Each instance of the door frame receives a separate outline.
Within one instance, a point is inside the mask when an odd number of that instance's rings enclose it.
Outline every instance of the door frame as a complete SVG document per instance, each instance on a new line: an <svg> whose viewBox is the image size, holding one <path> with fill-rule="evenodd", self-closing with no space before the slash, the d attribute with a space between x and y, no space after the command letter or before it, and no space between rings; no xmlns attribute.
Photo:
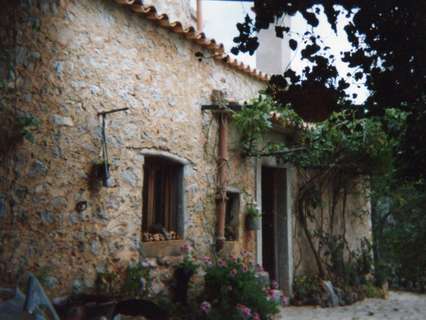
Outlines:
<svg viewBox="0 0 426 320"><path fill-rule="evenodd" d="M256 200L259 210L262 211L262 167L269 167L286 169L286 188L285 192L286 202L286 222L283 227L286 235L284 249L284 251L277 255L276 259L279 259L280 256L284 256L286 261L282 262L283 263L278 262L278 265L282 265L284 270L278 270L279 273L283 272L284 283L281 285L281 289L289 296L292 297L293 269L293 217L292 212L293 208L292 189L294 182L294 173L295 169L292 165L279 163L275 157L264 157L256 160ZM262 227L256 233L256 260L257 264L262 265L263 258L262 239ZM262 220L259 224L262 225Z"/></svg>

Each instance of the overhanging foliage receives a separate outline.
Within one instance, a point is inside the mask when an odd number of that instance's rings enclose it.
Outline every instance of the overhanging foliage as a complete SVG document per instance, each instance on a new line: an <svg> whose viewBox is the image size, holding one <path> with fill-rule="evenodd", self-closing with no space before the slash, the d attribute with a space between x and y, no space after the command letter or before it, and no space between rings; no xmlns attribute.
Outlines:
<svg viewBox="0 0 426 320"><path fill-rule="evenodd" d="M249 102L247 106L234 115L235 122L241 133L242 148L247 155L254 156L277 155L284 161L291 163L298 167L305 168L326 168L335 167L344 168L361 174L375 174L388 170L392 167L394 150L398 146L407 116L405 112L395 109L386 110L384 117L360 117L354 112L348 110L334 113L325 121L315 124L307 124L288 106L281 106L269 96L263 94ZM269 141L267 135L274 126L278 126L290 129L290 137L280 142L273 143Z"/></svg>

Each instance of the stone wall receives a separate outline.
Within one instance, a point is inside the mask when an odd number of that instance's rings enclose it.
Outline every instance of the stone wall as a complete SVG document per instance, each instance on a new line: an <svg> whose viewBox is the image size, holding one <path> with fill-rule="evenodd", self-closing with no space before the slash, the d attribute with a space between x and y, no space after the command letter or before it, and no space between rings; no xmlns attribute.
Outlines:
<svg viewBox="0 0 426 320"><path fill-rule="evenodd" d="M13 8L10 1L3 1L5 10L0 12L1 73L0 110L1 127L7 129L21 117L32 117L41 123L31 131L34 139L19 141L5 154L0 155L0 284L12 282L25 269L46 275L49 290L56 294L93 287L97 272L121 270L129 263L140 260L142 209L143 167L145 155L160 154L175 159L184 164L184 239L194 245L198 256L211 252L214 241L218 130L217 122L210 112L201 112L201 105L210 103L211 90L223 90L230 100L241 101L254 97L265 84L216 60L205 58L200 62L194 53L204 50L195 44L110 1L22 0L19 7ZM240 157L238 132L231 126L229 145L229 187L241 191L241 215L247 202L256 197L256 162ZM98 112L124 107L130 110L107 116L107 134L113 183L111 188L92 188L90 181L93 164L101 160L101 122ZM297 274L312 271L315 264L296 220L293 216L293 259ZM347 239L354 249L359 245L359 239L370 234L369 215L346 220ZM227 251L236 253L241 250L255 251L255 233L245 232L243 214L240 220L238 241L226 244ZM171 275L165 271L179 259L161 256L149 259L144 263L155 271L160 283ZM354 189L347 203L351 211L362 212L369 207L365 197ZM172 11L169 15L185 23L187 9ZM293 214L298 178L296 174L291 182ZM81 212L77 208L78 203L87 203L87 209ZM168 11L175 2L161 2Z"/></svg>
<svg viewBox="0 0 426 320"><path fill-rule="evenodd" d="M316 229L335 236L343 236L347 242L347 248L351 251L357 251L361 249L361 242L364 238L372 242L371 225L371 210L368 195L369 190L365 180L361 178L356 178L346 190L347 194L345 201L343 195L344 192L341 188L336 194L335 186L331 183L323 187L321 198L317 208L311 211L315 218L308 221L309 230L313 233ZM295 215L293 226L293 245L294 271L295 275L310 274L317 274L318 268L313 253L301 224ZM301 182L305 180L306 171L302 174L299 174L293 185L296 194ZM312 236L315 248L320 248L319 242L317 237ZM297 213L296 203L294 203L294 212ZM323 246L322 253L326 251ZM333 199L336 199L335 205Z"/></svg>
<svg viewBox="0 0 426 320"><path fill-rule="evenodd" d="M93 286L96 274L112 266L121 267L139 259L141 236L143 170L144 156L150 152L160 152L185 161L185 239L193 244L199 254L208 253L214 240L217 124L210 112L201 112L201 105L209 103L212 89L226 91L230 99L240 101L253 97L265 84L212 59L198 60L194 54L201 48L108 0L78 1L21 1L16 14L13 63L14 71L2 88L1 102L2 110L11 109L39 120L40 125L32 131L34 141L23 140L11 154L1 156L0 175L0 212L1 228L0 277L2 282L12 282L22 270L47 271L50 289L56 294ZM128 111L107 116L107 136L113 181L113 187L90 190L88 181L93 163L101 161L101 125L98 112L128 106ZM241 158L232 142L230 148L230 185L254 195L254 163ZM240 247L254 250L253 238L245 234L241 224ZM75 206L87 201L87 209L79 213ZM13 13L11 6L5 12Z"/></svg>

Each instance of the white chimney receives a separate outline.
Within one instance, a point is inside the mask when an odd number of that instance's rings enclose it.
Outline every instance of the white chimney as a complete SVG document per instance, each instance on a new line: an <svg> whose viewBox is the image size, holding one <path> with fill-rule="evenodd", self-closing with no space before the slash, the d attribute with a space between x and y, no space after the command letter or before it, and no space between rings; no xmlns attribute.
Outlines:
<svg viewBox="0 0 426 320"><path fill-rule="evenodd" d="M289 46L289 42L290 38L284 34L284 38L280 38L276 36L275 25L273 22L267 30L261 30L258 34L259 46L256 52L256 68L261 71L268 74L282 74L288 67L294 53ZM287 17L284 20L284 26L290 27L291 19Z"/></svg>

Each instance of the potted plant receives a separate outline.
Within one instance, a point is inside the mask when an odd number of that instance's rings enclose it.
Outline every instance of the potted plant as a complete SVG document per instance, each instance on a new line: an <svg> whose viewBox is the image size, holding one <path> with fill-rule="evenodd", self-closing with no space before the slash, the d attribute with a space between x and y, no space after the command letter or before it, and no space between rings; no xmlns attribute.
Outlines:
<svg viewBox="0 0 426 320"><path fill-rule="evenodd" d="M188 286L192 276L193 276L198 268L198 264L194 260L192 254L192 247L187 244L180 249L184 255L183 260L177 266L175 272L176 285L175 290L176 290L175 295L175 300L180 303L187 304Z"/></svg>
<svg viewBox="0 0 426 320"><path fill-rule="evenodd" d="M247 207L246 216L246 226L247 230L251 231L255 231L260 229L260 220L261 214L254 202Z"/></svg>

